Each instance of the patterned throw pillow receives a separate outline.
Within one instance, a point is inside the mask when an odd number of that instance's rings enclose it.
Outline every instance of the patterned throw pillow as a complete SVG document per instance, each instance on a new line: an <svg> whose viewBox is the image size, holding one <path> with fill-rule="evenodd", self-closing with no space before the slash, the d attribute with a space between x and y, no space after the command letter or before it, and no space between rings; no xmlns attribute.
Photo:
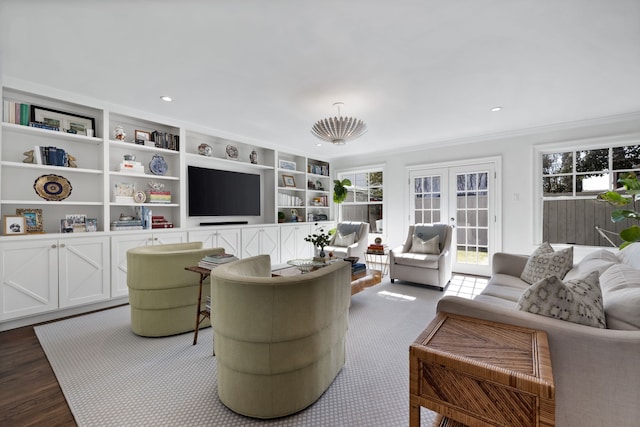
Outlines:
<svg viewBox="0 0 640 427"><path fill-rule="evenodd" d="M537 282L528 288L519 299L518 304L519 310L593 327L606 328L606 323L598 272L594 271L582 279L569 280L565 284L555 276L545 278Z"/></svg>
<svg viewBox="0 0 640 427"><path fill-rule="evenodd" d="M419 237L414 235L412 240L412 244L411 248L409 252L414 253L429 254L433 254L437 255L440 254L439 245L439 236L437 235L427 240L423 240Z"/></svg>
<svg viewBox="0 0 640 427"><path fill-rule="evenodd" d="M533 253L527 262L520 278L527 283L532 284L544 278L552 276L556 276L560 279L564 278L565 274L573 267L573 247L567 248L562 250L556 251L547 243L545 242Z"/></svg>
<svg viewBox="0 0 640 427"><path fill-rule="evenodd" d="M355 243L355 233L351 233L346 235L344 235L339 232L338 231L336 237L334 241L334 246L338 246L345 247L349 246Z"/></svg>

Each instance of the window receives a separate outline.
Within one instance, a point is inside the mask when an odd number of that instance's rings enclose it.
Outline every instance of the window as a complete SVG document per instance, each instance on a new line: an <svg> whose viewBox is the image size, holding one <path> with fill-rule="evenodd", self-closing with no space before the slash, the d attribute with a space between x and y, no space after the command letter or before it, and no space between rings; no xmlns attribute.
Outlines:
<svg viewBox="0 0 640 427"><path fill-rule="evenodd" d="M370 233L383 233L383 171L379 169L372 169L372 170L349 172L345 172L338 174L338 180L349 179L352 185L347 187L347 196L344 202L339 205L341 221L362 221L370 223Z"/></svg>
<svg viewBox="0 0 640 427"><path fill-rule="evenodd" d="M630 172L640 173L640 145L628 145L603 148L579 149L568 151L542 153L543 234L543 240L552 243L561 243L596 246L611 246L598 232L596 227L615 233L607 235L617 243L615 234L630 225L627 220L615 224L610 221L610 214L614 208L606 203L596 199L598 194L609 189L622 187L617 182L618 178Z"/></svg>

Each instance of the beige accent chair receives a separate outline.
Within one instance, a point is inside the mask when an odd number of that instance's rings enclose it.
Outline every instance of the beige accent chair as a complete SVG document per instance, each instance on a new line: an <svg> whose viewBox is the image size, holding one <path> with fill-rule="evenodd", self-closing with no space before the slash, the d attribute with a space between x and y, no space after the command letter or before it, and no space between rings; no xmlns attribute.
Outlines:
<svg viewBox="0 0 640 427"><path fill-rule="evenodd" d="M401 246L390 251L389 260L390 280L392 284L397 279L437 287L442 292L451 279L452 269L451 251L452 227L446 224L432 224L421 223L410 226L405 243ZM437 248L427 243L423 244L420 242L427 242L434 243L437 236Z"/></svg>
<svg viewBox="0 0 640 427"><path fill-rule="evenodd" d="M368 240L370 224L365 222L348 221L339 223L336 228L336 232L332 235L331 240L324 250L327 255L332 252L336 258L354 257L359 257L359 262L364 263L365 259L365 255L368 245ZM318 250L316 247L316 255L318 255Z"/></svg>
<svg viewBox="0 0 640 427"><path fill-rule="evenodd" d="M203 242L192 242L190 243L168 244L138 247L127 251L127 285L129 289L129 301L131 312L131 328L134 333L141 336L154 337L168 336L195 330L199 284L199 275L193 272L186 271L185 267L197 265L204 256L224 253L224 248L203 248ZM210 292L209 286L203 286L202 304ZM209 325L209 321L203 321L200 327Z"/></svg>
<svg viewBox="0 0 640 427"><path fill-rule="evenodd" d="M341 260L307 274L272 277L270 257L265 254L225 264L211 271L212 321L214 328L214 349L216 354L218 395L223 404L235 412L246 416L265 419L285 416L300 411L315 402L331 384L345 363L345 343L351 294L350 281L350 264Z"/></svg>

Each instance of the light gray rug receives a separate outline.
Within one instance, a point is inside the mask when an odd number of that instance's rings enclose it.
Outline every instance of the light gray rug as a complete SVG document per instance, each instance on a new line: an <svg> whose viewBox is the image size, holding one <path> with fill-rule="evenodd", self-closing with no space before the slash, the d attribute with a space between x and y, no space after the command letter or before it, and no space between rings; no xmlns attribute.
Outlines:
<svg viewBox="0 0 640 427"><path fill-rule="evenodd" d="M386 278L383 283L353 296L350 311L346 364L332 385L316 403L295 415L268 421L256 420L238 415L228 409L218 400L216 386L216 363L212 353L212 333L210 328L201 331L197 346L192 346L192 333L164 338L144 338L134 335L130 330L129 306L125 306L36 327L35 331L50 362L77 423L82 426L315 426L407 426L409 410L408 393L408 347L435 315L435 303L444 293L420 287L390 283ZM422 409L422 425L429 425L435 414Z"/></svg>

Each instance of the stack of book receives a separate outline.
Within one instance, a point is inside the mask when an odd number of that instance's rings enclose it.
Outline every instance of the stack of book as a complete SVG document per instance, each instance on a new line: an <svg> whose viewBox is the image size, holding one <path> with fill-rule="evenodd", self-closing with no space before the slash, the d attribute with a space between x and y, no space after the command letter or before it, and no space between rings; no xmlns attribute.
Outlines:
<svg viewBox="0 0 640 427"><path fill-rule="evenodd" d="M233 261L238 260L238 258L232 254L228 254L221 254L211 255L205 256L200 262L199 260L198 266L203 268L210 269L214 268L222 264Z"/></svg>
<svg viewBox="0 0 640 427"><path fill-rule="evenodd" d="M381 255L385 254L385 250L387 249L387 245L379 244L370 244L367 249L367 253L372 254L377 254Z"/></svg>
<svg viewBox="0 0 640 427"><path fill-rule="evenodd" d="M10 100L3 100L3 122L21 125L28 125L30 117L30 104L22 103L18 101Z"/></svg>
<svg viewBox="0 0 640 427"><path fill-rule="evenodd" d="M144 167L141 162L130 160L123 160L120 164L120 172L124 172L137 173L144 174Z"/></svg>
<svg viewBox="0 0 640 427"><path fill-rule="evenodd" d="M109 228L113 231L120 231L139 230L143 229L143 222L139 219L123 220L119 219L121 220L116 220L111 222L111 227Z"/></svg>
<svg viewBox="0 0 640 427"><path fill-rule="evenodd" d="M165 204L171 203L171 192L169 191L155 191L153 190L148 192L147 196L147 201L150 203L167 203Z"/></svg>
<svg viewBox="0 0 640 427"><path fill-rule="evenodd" d="M152 223L151 227L152 229L165 228L172 228L175 226L163 216L154 216L156 215L152 216Z"/></svg>
<svg viewBox="0 0 640 427"><path fill-rule="evenodd" d="M366 271L366 264L362 263L356 263L352 264L352 275L356 275L358 273Z"/></svg>

